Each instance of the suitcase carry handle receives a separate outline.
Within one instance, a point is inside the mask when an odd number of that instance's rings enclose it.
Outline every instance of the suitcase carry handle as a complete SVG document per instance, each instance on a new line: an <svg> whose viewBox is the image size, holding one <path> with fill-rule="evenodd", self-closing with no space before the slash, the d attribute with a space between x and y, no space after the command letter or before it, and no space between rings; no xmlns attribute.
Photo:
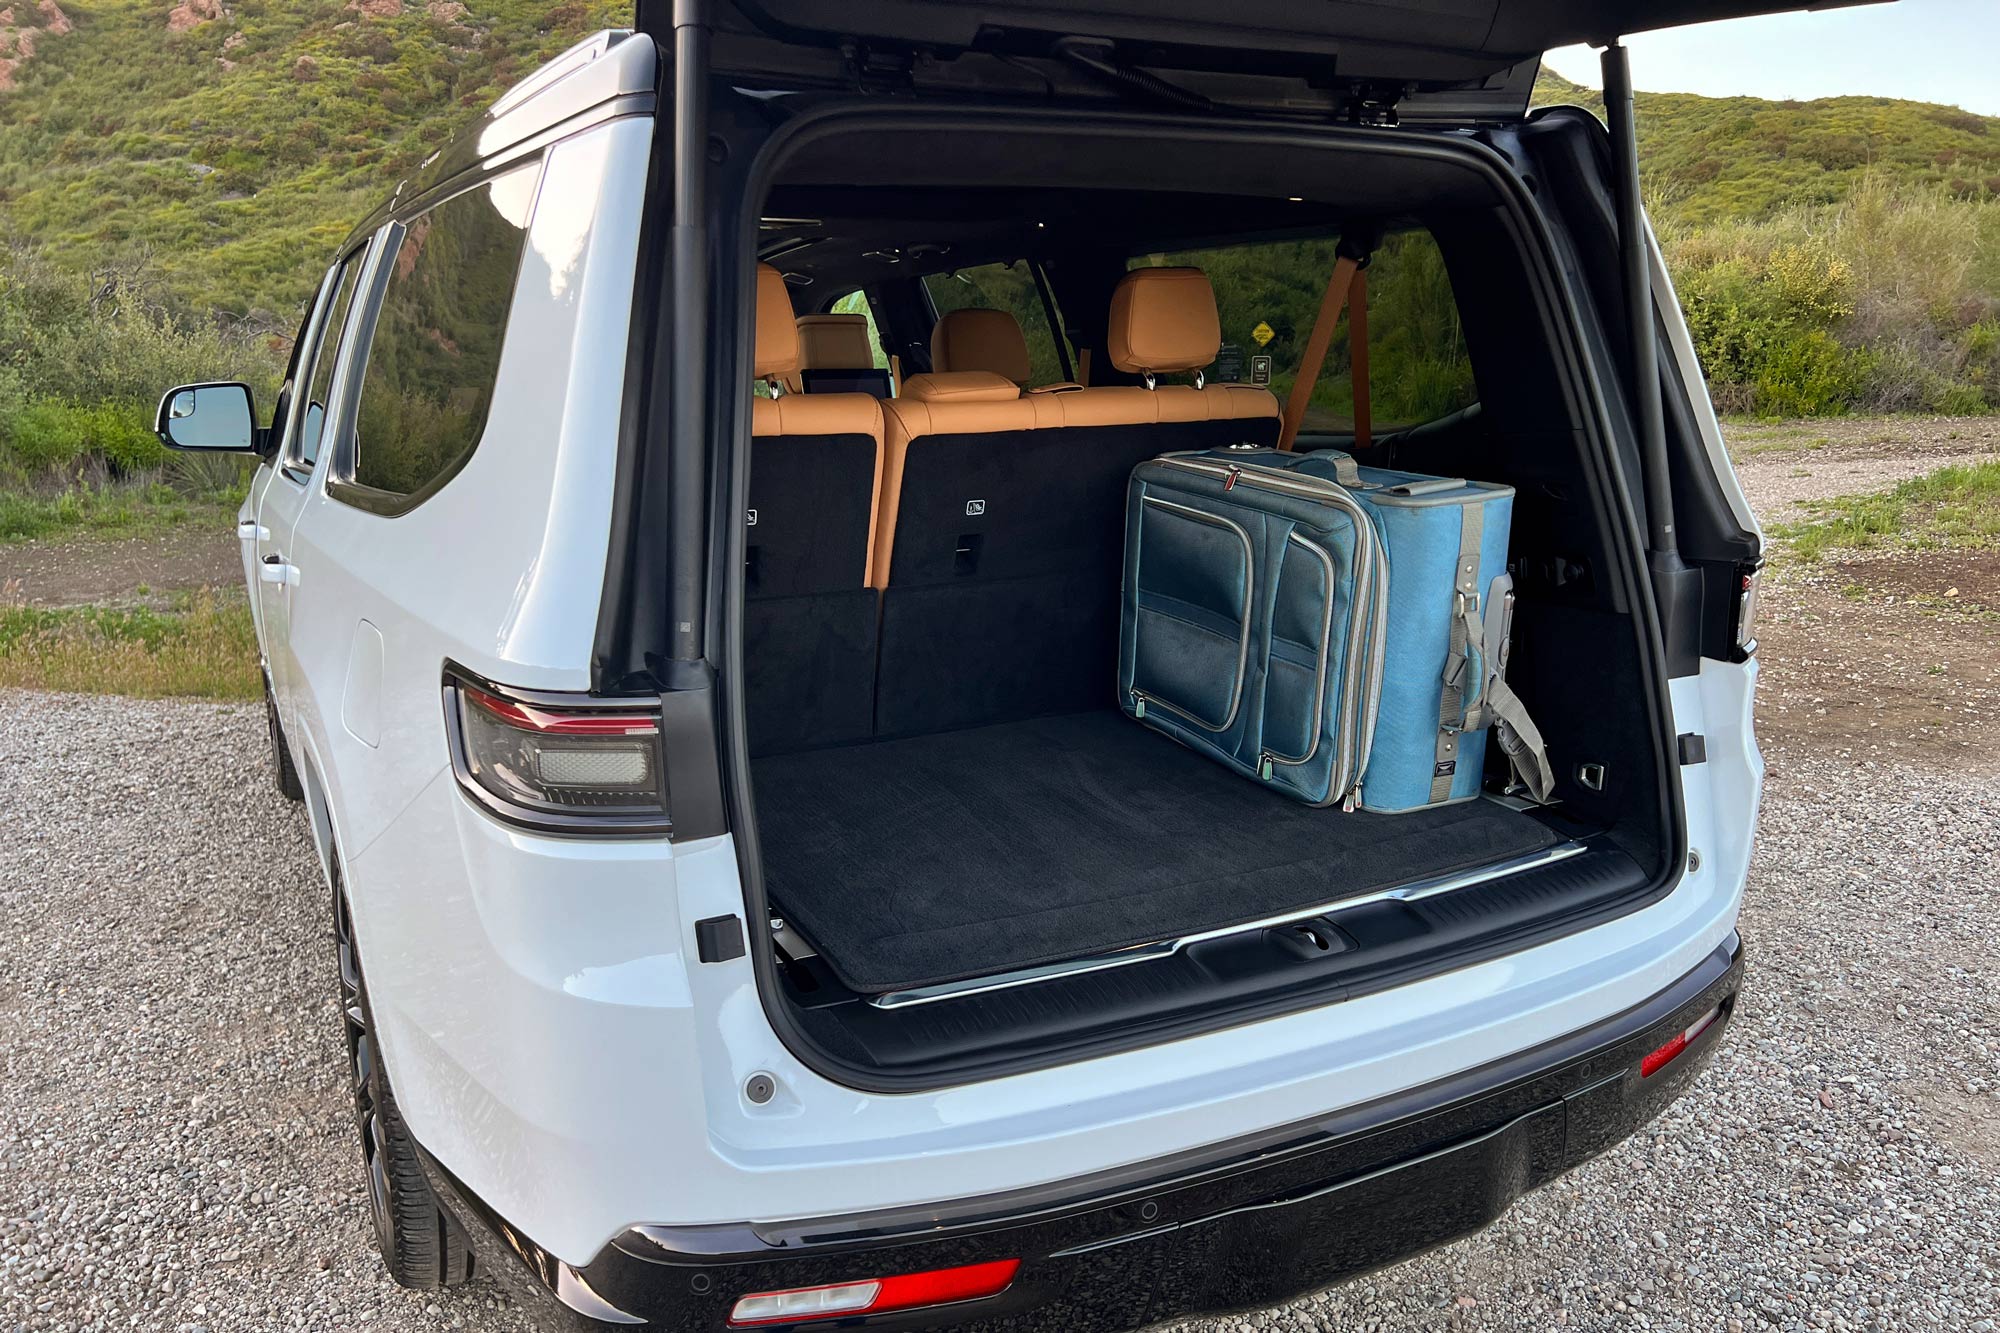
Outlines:
<svg viewBox="0 0 2000 1333"><path fill-rule="evenodd" d="M1383 488L1385 494L1413 497L1466 488L1467 483L1463 479L1439 477L1397 484Z"/></svg>

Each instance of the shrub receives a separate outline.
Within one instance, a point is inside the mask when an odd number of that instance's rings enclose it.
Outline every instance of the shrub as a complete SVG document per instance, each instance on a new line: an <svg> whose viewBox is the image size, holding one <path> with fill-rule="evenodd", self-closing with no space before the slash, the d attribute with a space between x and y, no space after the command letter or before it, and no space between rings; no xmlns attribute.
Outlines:
<svg viewBox="0 0 2000 1333"><path fill-rule="evenodd" d="M1867 381L1867 355L1846 349L1825 331L1814 330L1775 343L1763 358L1754 380L1756 410L1773 416L1816 416L1842 413L1859 399Z"/></svg>

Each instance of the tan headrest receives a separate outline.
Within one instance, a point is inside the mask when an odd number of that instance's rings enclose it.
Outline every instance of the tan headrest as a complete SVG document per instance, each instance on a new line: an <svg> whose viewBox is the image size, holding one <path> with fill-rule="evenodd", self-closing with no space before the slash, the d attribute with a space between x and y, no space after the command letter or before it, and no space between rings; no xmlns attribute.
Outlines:
<svg viewBox="0 0 2000 1333"><path fill-rule="evenodd" d="M988 371L1022 385L1031 376L1028 348L1019 323L1011 313L998 309L966 308L946 313L938 319L931 337L932 370L939 372Z"/></svg>
<svg viewBox="0 0 2000 1333"><path fill-rule="evenodd" d="M1195 268L1140 268L1125 275L1112 293L1105 348L1114 367L1128 373L1185 371L1205 367L1216 359L1220 343L1219 317L1212 288L1203 271Z"/></svg>
<svg viewBox="0 0 2000 1333"><path fill-rule="evenodd" d="M909 377L902 386L901 398L929 402L993 402L1018 400L1021 396L1020 386L1009 378L990 371L962 371L956 372L919 374Z"/></svg>
<svg viewBox="0 0 2000 1333"><path fill-rule="evenodd" d="M865 314L809 314L796 320L801 352L801 369L869 369L874 367L874 352Z"/></svg>
<svg viewBox="0 0 2000 1333"><path fill-rule="evenodd" d="M796 373L800 364L800 341L789 292L781 274L770 265L759 263L757 270L753 374L756 379L776 378Z"/></svg>

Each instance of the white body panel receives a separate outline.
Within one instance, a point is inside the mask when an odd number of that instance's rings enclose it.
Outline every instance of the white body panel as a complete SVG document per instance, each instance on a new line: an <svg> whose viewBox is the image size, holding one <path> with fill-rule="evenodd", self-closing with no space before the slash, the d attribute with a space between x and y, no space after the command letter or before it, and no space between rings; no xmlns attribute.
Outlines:
<svg viewBox="0 0 2000 1333"><path fill-rule="evenodd" d="M583 1264L623 1227L783 1220L915 1205L1019 1189L1187 1151L1413 1088L1588 1026L1653 996L1710 955L1735 929L1763 774L1750 723L1755 666L1711 662L1671 687L1676 730L1706 735L1708 762L1681 770L1694 869L1653 905L1578 934L1379 994L1165 1045L940 1091L879 1096L813 1074L789 1052L768 1023L748 959L697 965L694 921L746 911L732 841L594 840L536 835L502 825L473 807L451 776L439 685L447 659L516 687L585 690L603 580L651 119L630 116L579 132L546 151L486 434L466 468L414 512L389 519L342 504L314 476L290 534L289 632L260 617L268 653L283 635L295 667L281 684L292 743L344 865L384 1058L415 1139L505 1219L562 1260ZM741 1092L753 1072L772 1076L777 1095L755 1106ZM642 87L627 47L603 79ZM261 478L263 505L288 482Z"/></svg>
<svg viewBox="0 0 2000 1333"><path fill-rule="evenodd" d="M1761 767L1749 726L1754 667L1705 661L1701 676L1674 682L1676 726L1708 736L1709 762L1683 770L1690 837L1701 867L1655 905L1578 935L1381 994L1150 1049L937 1092L880 1096L833 1084L799 1064L768 1025L747 959L696 966L693 921L743 910L734 851L727 838L690 845L587 843L509 831L474 811L443 772L353 866L357 884L392 877L426 889L372 905L369 967L407 978L389 1048L400 1101L418 1139L489 1204L562 1259L582 1264L623 1226L806 1218L991 1194L1163 1156L1376 1099L1572 1032L1642 1002L1697 965L1733 931L1747 867ZM741 1090L755 1072L773 1075L780 1090L766 1106L752 1106Z"/></svg>

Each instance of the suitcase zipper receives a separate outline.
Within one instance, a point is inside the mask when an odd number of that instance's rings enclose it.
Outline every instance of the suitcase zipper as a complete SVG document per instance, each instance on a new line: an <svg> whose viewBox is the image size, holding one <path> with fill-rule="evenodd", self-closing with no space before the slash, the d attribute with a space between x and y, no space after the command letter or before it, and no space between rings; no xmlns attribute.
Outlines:
<svg viewBox="0 0 2000 1333"><path fill-rule="evenodd" d="M1240 481L1262 489L1328 501L1349 514L1357 533L1356 589L1367 588L1371 615L1352 615L1343 694L1344 725L1341 730L1341 758L1333 790L1340 792L1343 811L1358 805L1360 779L1372 750L1372 735L1379 705L1379 685L1386 626L1386 571L1380 570L1379 539L1365 509L1340 485L1251 464L1217 464L1169 454L1156 460L1159 464L1223 480L1226 492ZM1295 766L1312 758L1312 751L1300 761L1283 761L1267 751L1259 754L1259 778L1269 781L1277 765ZM1363 632L1368 634L1365 668L1357 664L1362 656L1353 651Z"/></svg>

